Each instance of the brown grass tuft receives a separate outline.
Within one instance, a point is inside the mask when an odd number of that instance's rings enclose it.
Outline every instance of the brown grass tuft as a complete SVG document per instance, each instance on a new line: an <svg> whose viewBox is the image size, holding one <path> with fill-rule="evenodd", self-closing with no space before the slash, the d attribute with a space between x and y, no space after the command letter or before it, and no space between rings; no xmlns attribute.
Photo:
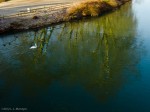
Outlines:
<svg viewBox="0 0 150 112"><path fill-rule="evenodd" d="M75 4L71 7L67 9L67 17L71 19L76 18L80 18L86 16L97 16L103 13L113 9L114 8L119 6L119 4L120 6L122 2L126 0L85 0L87 1L77 3Z"/></svg>

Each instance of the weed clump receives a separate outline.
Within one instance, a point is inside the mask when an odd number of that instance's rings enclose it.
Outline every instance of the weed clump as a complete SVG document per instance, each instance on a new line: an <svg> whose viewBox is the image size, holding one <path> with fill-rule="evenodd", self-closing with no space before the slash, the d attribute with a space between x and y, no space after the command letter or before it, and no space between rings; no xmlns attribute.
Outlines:
<svg viewBox="0 0 150 112"><path fill-rule="evenodd" d="M120 5L124 2L126 1L130 1L128 0L85 0L87 1L77 3L75 4L71 7L67 9L67 13L66 17L69 19L81 18L87 16L98 16L108 11L112 10Z"/></svg>

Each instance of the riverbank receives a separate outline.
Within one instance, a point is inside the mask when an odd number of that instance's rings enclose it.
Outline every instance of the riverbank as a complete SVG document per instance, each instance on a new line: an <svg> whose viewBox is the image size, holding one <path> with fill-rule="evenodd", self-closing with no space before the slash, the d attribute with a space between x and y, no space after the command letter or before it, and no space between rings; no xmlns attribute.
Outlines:
<svg viewBox="0 0 150 112"><path fill-rule="evenodd" d="M32 9L34 10L29 9L26 11L22 13L22 11L19 15L19 13L12 17L11 16L6 18L5 17L1 17L0 20L0 34L8 32L19 31L25 30L38 28L40 27L58 23L72 20L77 19L81 19L82 17L93 16L98 16L106 12L112 11L113 10L127 2L131 0L95 0L89 1L91 0L86 0L86 1L75 3L70 4L68 5L64 5L61 7L57 8L54 10L53 11L50 5L50 7L42 8L37 9L39 10Z"/></svg>
<svg viewBox="0 0 150 112"><path fill-rule="evenodd" d="M49 5L53 5L51 4L56 5L61 3L65 4L66 3L72 3L82 1L84 0L8 0L10 1L0 3L0 15L9 15L20 11L25 10L28 8L36 8ZM4 1L6 0L2 0Z"/></svg>

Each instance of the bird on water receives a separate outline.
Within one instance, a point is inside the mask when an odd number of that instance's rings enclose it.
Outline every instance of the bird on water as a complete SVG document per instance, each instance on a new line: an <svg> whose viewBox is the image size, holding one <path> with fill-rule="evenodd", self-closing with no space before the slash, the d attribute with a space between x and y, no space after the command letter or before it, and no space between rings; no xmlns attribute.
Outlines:
<svg viewBox="0 0 150 112"><path fill-rule="evenodd" d="M31 49L36 49L37 48L37 44L35 43L34 45L29 48Z"/></svg>

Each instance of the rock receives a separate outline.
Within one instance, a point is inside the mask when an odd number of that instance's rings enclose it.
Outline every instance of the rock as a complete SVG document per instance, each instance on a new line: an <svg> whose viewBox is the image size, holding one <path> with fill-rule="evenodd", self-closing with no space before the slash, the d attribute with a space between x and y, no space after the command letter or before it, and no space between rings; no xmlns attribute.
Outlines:
<svg viewBox="0 0 150 112"><path fill-rule="evenodd" d="M32 20L33 19L39 19L39 17L37 16L33 16Z"/></svg>
<svg viewBox="0 0 150 112"><path fill-rule="evenodd" d="M22 26L23 26L23 24L16 21L15 21L11 23L10 22L10 27L14 28L18 28Z"/></svg>

